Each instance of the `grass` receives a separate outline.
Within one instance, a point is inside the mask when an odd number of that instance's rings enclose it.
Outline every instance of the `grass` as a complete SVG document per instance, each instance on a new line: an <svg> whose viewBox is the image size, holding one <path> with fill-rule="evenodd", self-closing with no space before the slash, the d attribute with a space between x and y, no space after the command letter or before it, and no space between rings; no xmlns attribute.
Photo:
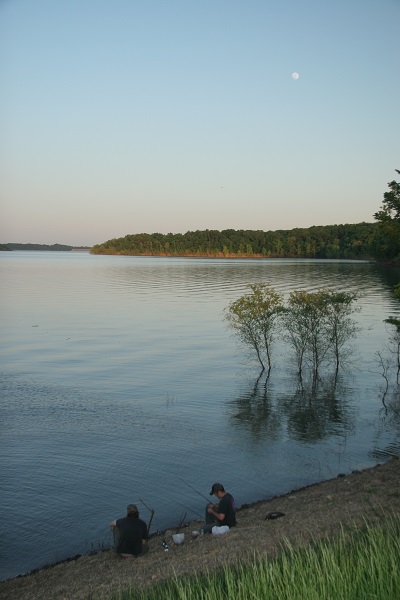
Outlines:
<svg viewBox="0 0 400 600"><path fill-rule="evenodd" d="M272 560L265 558L255 560L252 564L226 568L197 578L176 578L155 586L146 591L131 590L119 596L117 600L213 600L262 600L336 600L340 598L348 600L392 600L400 597L400 517L392 517L383 525L365 525L364 529L348 533L343 530L335 541L320 541L306 548L295 550L287 542L278 557Z"/></svg>

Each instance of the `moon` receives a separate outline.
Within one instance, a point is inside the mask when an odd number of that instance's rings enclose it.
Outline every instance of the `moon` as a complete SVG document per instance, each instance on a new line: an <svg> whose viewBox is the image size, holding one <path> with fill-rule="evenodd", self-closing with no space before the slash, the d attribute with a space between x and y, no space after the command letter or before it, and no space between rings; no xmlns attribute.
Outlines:
<svg viewBox="0 0 400 600"><path fill-rule="evenodd" d="M292 78L295 80L299 79L299 73L295 72L293 73L292 74Z"/></svg>

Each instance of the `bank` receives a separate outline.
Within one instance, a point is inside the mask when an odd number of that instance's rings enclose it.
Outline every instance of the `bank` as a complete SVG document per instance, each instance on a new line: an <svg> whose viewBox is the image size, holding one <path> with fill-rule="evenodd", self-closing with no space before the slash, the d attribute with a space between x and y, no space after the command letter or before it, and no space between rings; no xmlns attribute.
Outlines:
<svg viewBox="0 0 400 600"><path fill-rule="evenodd" d="M366 521L384 523L394 515L400 514L400 459L394 458L388 462L363 471L345 475L340 474L334 479L293 491L285 495L241 507L238 512L238 526L223 536L205 535L192 540L191 531L197 528L196 522L185 528L185 543L181 546L175 546L170 538L174 531L167 531L164 536L169 546L168 552L164 550L161 537L153 537L150 541L150 552L139 559L119 559L111 549L88 557L84 556L0 583L0 600L70 600L103 600L130 588L145 589L170 577L207 573L223 565L233 565L238 562L245 563L253 561L255 557L274 557L281 548L285 539L295 547L303 547L313 541L336 536L343 526L350 529L363 527ZM265 518L270 512L284 512L282 517L273 520Z"/></svg>

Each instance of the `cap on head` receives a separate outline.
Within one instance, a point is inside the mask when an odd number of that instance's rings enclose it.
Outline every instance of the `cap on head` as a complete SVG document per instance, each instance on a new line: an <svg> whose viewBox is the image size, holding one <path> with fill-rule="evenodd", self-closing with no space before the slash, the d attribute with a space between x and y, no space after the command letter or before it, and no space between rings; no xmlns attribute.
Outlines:
<svg viewBox="0 0 400 600"><path fill-rule="evenodd" d="M133 504L129 504L127 507L127 514L130 516L134 516L139 514L137 506Z"/></svg>
<svg viewBox="0 0 400 600"><path fill-rule="evenodd" d="M219 483L214 483L211 490L210 495L213 495L217 493L218 492L223 492L225 491L223 485Z"/></svg>

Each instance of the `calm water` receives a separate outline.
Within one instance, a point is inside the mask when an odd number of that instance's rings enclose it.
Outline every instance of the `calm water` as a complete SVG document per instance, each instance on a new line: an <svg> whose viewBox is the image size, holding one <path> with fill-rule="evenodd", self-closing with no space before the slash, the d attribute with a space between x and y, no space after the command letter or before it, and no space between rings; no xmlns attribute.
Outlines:
<svg viewBox="0 0 400 600"><path fill-rule="evenodd" d="M207 496L212 482L221 480L240 505L375 464L400 453L400 425L390 407L386 412L381 400L383 382L375 352L383 350L389 338L382 319L398 314L398 305L391 297L391 287L400 276L367 263L276 260L204 260L92 256L83 253L3 252L0 256L2 290L0 318L1 343L0 464L1 507L0 578L12 577L48 563L110 545L108 522L124 514L127 502L137 502L145 521L150 517L138 498L155 510L153 530L175 525L186 512L188 521L203 513L204 501L190 486ZM354 360L334 386L328 373L313 396L307 386L300 390L294 371L294 362L282 341L275 348L275 365L267 386L258 381L257 364L248 361L223 323L223 311L230 301L241 295L249 282L269 282L287 297L293 289L314 290L326 286L359 292L361 311L356 318L362 330L356 341Z"/></svg>

